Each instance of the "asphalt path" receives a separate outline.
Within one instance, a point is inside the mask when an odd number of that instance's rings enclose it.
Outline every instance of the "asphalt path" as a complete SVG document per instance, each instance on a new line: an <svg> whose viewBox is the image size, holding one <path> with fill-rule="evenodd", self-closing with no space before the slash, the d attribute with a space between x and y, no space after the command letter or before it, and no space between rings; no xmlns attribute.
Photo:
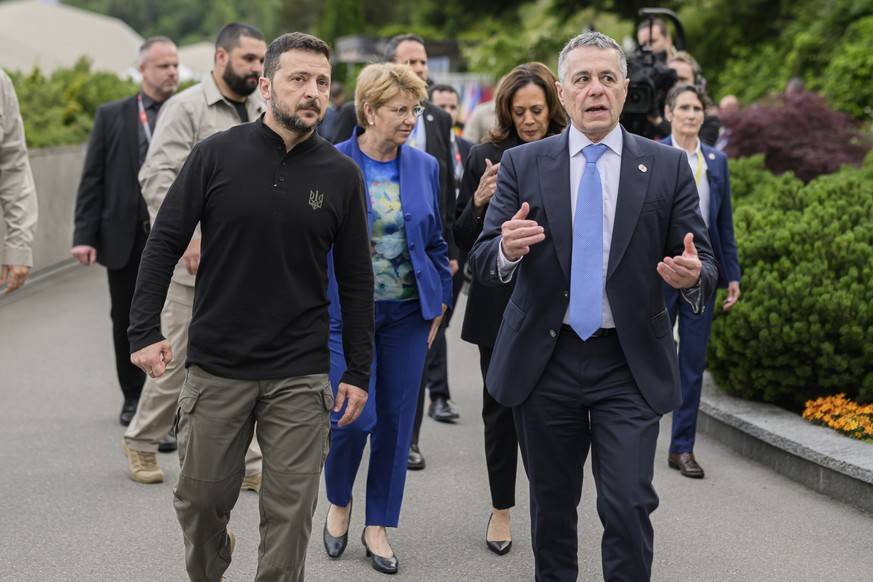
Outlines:
<svg viewBox="0 0 873 582"><path fill-rule="evenodd" d="M78 268L21 291L16 299L0 304L0 581L29 582L82 581L141 582L185 580L182 538L172 505L172 489L179 472L176 455L158 455L168 480L158 485L141 485L129 480L121 447L123 428L116 422L121 400L114 372L106 274L97 267ZM840 580L873 581L873 517L809 490L701 435L695 451L708 476L701 481L684 478L665 465L669 416L662 422L654 481L662 502L653 516L655 539L653 581L758 582ZM533 580L526 482L521 468L518 477L518 505L513 514L514 548L502 558L488 552L483 541L490 503L484 461L478 355L475 347L460 341L458 321L449 330L450 379L453 397L462 419L452 426L425 419L421 445L428 462L427 470L409 473L400 527L389 534L401 565L397 581L433 582L524 581ZM326 505L322 497L315 516L307 563L307 581L385 581L387 577L371 570L359 540L364 504L355 506L348 550L338 562L327 559L320 541ZM242 493L230 521L239 541L226 579L234 582L254 580L258 539L258 499L254 493ZM601 581L600 552L601 525L596 514L593 481L588 470L579 515L580 580ZM364 500L364 478L358 478L355 497Z"/></svg>

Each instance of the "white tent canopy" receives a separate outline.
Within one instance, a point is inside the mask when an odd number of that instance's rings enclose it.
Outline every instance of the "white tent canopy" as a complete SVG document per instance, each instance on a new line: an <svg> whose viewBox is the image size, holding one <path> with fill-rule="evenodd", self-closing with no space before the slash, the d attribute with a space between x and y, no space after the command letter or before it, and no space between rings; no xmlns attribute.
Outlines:
<svg viewBox="0 0 873 582"><path fill-rule="evenodd" d="M53 2L41 0L11 0L0 2L0 67L9 70L29 71L35 66L39 66L46 74L57 68L71 67L82 55L90 59L93 70L109 71L121 76L129 76L136 68L137 53L144 38L121 20Z"/></svg>

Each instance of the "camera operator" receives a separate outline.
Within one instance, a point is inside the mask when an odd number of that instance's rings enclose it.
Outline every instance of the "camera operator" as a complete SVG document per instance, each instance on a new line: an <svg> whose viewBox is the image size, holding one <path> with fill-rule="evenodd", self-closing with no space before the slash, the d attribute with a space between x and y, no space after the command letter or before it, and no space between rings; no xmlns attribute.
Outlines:
<svg viewBox="0 0 873 582"><path fill-rule="evenodd" d="M694 85L706 90L706 81L702 74L702 70L696 60L687 51L677 51L667 59L667 66L675 73L676 81L673 86L684 85ZM698 136L704 144L714 147L718 138L721 125L718 115L709 107L705 114L703 123ZM655 118L649 118L655 128L655 134L658 140L664 138L672 133L670 123L663 116L659 115Z"/></svg>
<svg viewBox="0 0 873 582"><path fill-rule="evenodd" d="M670 56L676 52L670 32L666 23L663 19L659 18L645 19L638 25L637 32L637 39L639 47L646 47L653 53L663 62Z"/></svg>

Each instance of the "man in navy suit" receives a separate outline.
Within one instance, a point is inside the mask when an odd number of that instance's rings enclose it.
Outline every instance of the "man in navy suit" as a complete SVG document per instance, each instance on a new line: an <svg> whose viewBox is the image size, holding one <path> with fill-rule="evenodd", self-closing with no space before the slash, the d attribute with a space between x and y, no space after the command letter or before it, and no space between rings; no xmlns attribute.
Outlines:
<svg viewBox="0 0 873 582"><path fill-rule="evenodd" d="M678 364L661 281L676 289L696 313L715 287L717 272L690 169L681 152L626 132L618 123L628 86L626 59L621 48L613 39L592 31L570 40L559 56L559 96L573 123L564 133L509 150L502 157L497 190L487 212L483 232L470 254L475 274L484 284L499 285L517 279L495 345L486 383L494 399L513 410L531 494L532 539L537 582L575 582L578 573L576 508L581 498L583 466L590 448L598 496L597 507L604 529L602 551L604 580L636 582L650 580L653 542L650 514L659 503L651 481L660 416L680 403Z"/></svg>

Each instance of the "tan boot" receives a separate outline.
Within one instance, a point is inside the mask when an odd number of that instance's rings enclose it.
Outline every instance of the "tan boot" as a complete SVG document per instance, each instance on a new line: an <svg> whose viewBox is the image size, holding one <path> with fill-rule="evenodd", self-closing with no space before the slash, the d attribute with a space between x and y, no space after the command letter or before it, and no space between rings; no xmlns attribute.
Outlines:
<svg viewBox="0 0 873 582"><path fill-rule="evenodd" d="M156 460L156 454L153 452L146 452L134 450L127 447L126 441L123 441L123 450L128 460L128 470L130 478L136 482L146 484L161 483L164 479L164 475Z"/></svg>
<svg viewBox="0 0 873 582"><path fill-rule="evenodd" d="M241 485L241 491L249 490L254 492L259 493L261 487L262 475L260 472L246 475Z"/></svg>

